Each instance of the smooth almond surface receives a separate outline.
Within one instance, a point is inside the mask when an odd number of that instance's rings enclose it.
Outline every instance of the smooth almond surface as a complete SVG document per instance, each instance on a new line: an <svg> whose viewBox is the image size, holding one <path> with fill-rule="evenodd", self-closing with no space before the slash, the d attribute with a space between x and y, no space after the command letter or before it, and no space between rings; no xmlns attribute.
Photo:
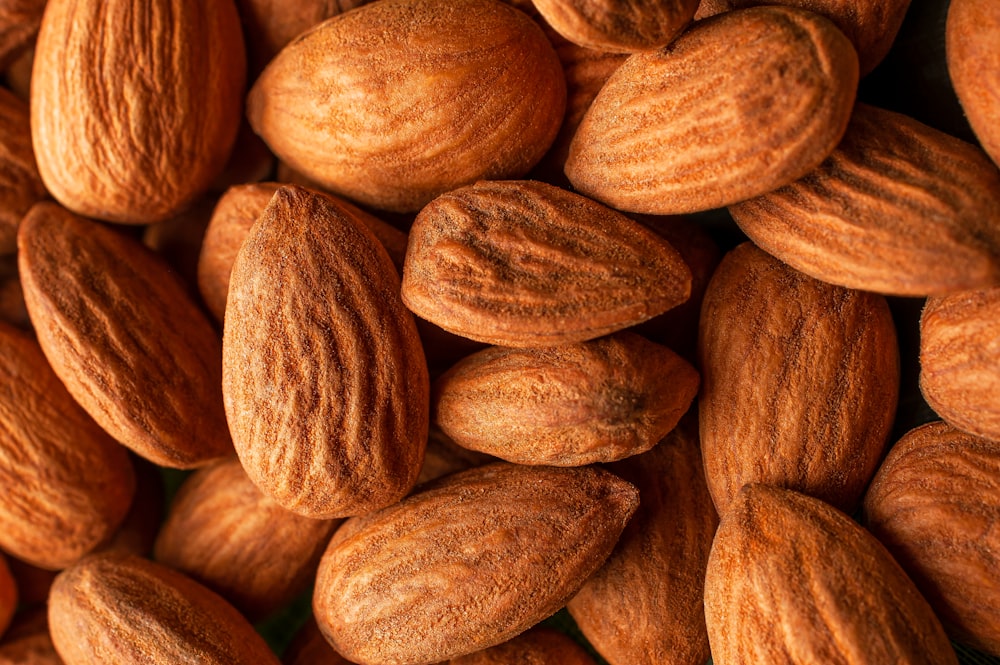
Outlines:
<svg viewBox="0 0 1000 665"><path fill-rule="evenodd" d="M968 120L983 147L996 164L1000 165L1000 50L996 46L1000 37L1000 5L990 0L953 0L949 5L946 23L946 47L948 71L950 79Z"/></svg>

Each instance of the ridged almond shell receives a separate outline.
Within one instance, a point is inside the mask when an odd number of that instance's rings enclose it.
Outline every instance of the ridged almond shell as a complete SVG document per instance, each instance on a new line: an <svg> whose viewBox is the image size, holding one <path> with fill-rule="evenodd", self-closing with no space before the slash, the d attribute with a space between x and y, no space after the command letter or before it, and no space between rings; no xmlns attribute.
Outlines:
<svg viewBox="0 0 1000 665"><path fill-rule="evenodd" d="M476 653L451 659L448 665L510 665L515 663L519 665L594 665L594 661L587 652L568 635L549 627L536 627L507 642Z"/></svg>
<svg viewBox="0 0 1000 665"><path fill-rule="evenodd" d="M691 20L699 4L698 0L534 0L534 4L547 23L565 38L583 47L605 52L628 52L651 51L667 45L677 37Z"/></svg>
<svg viewBox="0 0 1000 665"><path fill-rule="evenodd" d="M1000 166L1000 50L996 47L1000 38L1000 6L992 0L952 0L948 6L946 25L946 51L948 72L951 82L971 126L986 152Z"/></svg>
<svg viewBox="0 0 1000 665"><path fill-rule="evenodd" d="M17 228L22 218L34 204L46 198L47 193L38 171L30 138L29 106L5 89L0 89L0 254L13 254L16 250Z"/></svg>

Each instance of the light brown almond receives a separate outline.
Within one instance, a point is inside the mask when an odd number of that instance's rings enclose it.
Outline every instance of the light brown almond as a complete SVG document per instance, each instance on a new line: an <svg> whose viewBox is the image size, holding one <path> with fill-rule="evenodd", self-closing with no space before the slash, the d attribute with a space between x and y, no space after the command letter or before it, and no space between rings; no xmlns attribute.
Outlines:
<svg viewBox="0 0 1000 665"><path fill-rule="evenodd" d="M654 50L665 46L674 40L690 22L699 4L697 0L534 0L534 4L548 24L567 39L583 47L608 52L633 52Z"/></svg>
<svg viewBox="0 0 1000 665"><path fill-rule="evenodd" d="M13 254L16 250L17 228L22 218L34 204L48 196L39 174L31 144L28 106L5 89L0 89L0 254Z"/></svg>
<svg viewBox="0 0 1000 665"><path fill-rule="evenodd" d="M520 665L594 665L594 661L585 650L567 635L551 628L543 627L536 627L507 642L476 653L458 657L448 661L449 665L508 665L516 663Z"/></svg>
<svg viewBox="0 0 1000 665"><path fill-rule="evenodd" d="M996 49L1000 37L1000 5L990 0L953 0L949 3L946 24L946 47L948 72L952 84L971 126L986 152L1000 166L1000 50Z"/></svg>

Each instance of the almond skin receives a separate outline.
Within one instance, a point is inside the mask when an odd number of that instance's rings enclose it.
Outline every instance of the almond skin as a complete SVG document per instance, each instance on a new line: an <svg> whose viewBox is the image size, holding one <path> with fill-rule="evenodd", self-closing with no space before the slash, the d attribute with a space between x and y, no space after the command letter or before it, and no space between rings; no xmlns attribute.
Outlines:
<svg viewBox="0 0 1000 665"><path fill-rule="evenodd" d="M621 52L651 51L669 44L690 22L699 3L695 0L534 0L534 4L544 19L561 35L580 46L601 51Z"/></svg>
<svg viewBox="0 0 1000 665"><path fill-rule="evenodd" d="M24 218L19 233L19 266L27 307L45 355L71 394L108 433L138 454L162 466L191 469L232 453L221 395L220 341L214 329L171 271L161 260L135 241L107 227L79 217L52 203L39 203Z"/></svg>
<svg viewBox="0 0 1000 665"><path fill-rule="evenodd" d="M47 194L38 171L30 139L29 110L27 105L5 89L0 89L0 254L13 254L16 250L17 228L22 218L35 203L45 198Z"/></svg>
<svg viewBox="0 0 1000 665"><path fill-rule="evenodd" d="M638 493L633 486L607 472L591 467L563 469L498 463L451 475L397 505L347 521L335 535L321 563L312 604L319 626L334 648L348 659L368 665L412 665L433 663L485 649L510 639L558 610L606 559L638 503Z"/></svg>
<svg viewBox="0 0 1000 665"><path fill-rule="evenodd" d="M411 229L402 282L403 300L414 313L455 334L496 345L515 347L539 347L589 340L644 321L688 300L692 274L678 253L665 240L613 210L578 195L542 183L530 181L482 181L439 197L421 211Z"/></svg>
<svg viewBox="0 0 1000 665"><path fill-rule="evenodd" d="M14 579L3 555L0 553L0 636L1 638L10 624L18 604L18 590Z"/></svg>
<svg viewBox="0 0 1000 665"><path fill-rule="evenodd" d="M723 259L709 286L703 305L699 342L702 390L699 400L700 434L709 488L720 515L745 483L756 482L788 488L814 496L848 512L853 511L876 469L893 422L899 390L899 358L895 328L884 297L824 284L786 266L747 242Z"/></svg>
<svg viewBox="0 0 1000 665"><path fill-rule="evenodd" d="M426 444L429 416L429 377L414 321L399 297L399 277L385 249L351 209L326 196L297 187L280 187L241 247L233 269L227 305L223 350L223 391L236 450L251 480L282 507L307 517L325 519L365 513L398 501L412 488L419 473Z"/></svg>
<svg viewBox="0 0 1000 665"><path fill-rule="evenodd" d="M53 586L49 602L49 622L53 643L66 665L164 665L188 662L209 665L278 665L278 661L264 641L235 609L214 593L181 574L147 560L128 555L106 554L87 558L61 573Z"/></svg>
<svg viewBox="0 0 1000 665"><path fill-rule="evenodd" d="M789 265L822 281L858 289L905 296L943 295L954 291L1000 285L1000 173L985 154L976 147L896 113L858 104L842 142L823 164L803 178L779 190L729 207L732 215L744 232L759 246Z"/></svg>
<svg viewBox="0 0 1000 665"><path fill-rule="evenodd" d="M828 20L803 10L774 6L730 12L696 24L670 46L657 52L634 55L611 76L586 114L571 145L565 173L577 191L621 210L651 214L675 214L721 207L779 188L810 172L830 154L845 131L853 104L858 80L857 57L848 39Z"/></svg>
<svg viewBox="0 0 1000 665"><path fill-rule="evenodd" d="M565 634L553 629L544 627L536 627L509 641L489 649L450 660L448 665L509 665L515 663L521 665L594 665L594 661L583 648Z"/></svg>
<svg viewBox="0 0 1000 665"><path fill-rule="evenodd" d="M565 81L558 58L541 29L521 11L493 0L382 0L335 17L306 33L283 50L257 80L248 99L248 116L254 128L282 161L332 192L374 207L401 212L418 210L436 196L479 179L520 177L541 159L558 132L566 106Z"/></svg>
<svg viewBox="0 0 1000 665"><path fill-rule="evenodd" d="M436 382L432 418L459 445L517 463L573 466L612 461L647 451L674 428L698 392L698 371L672 351L627 331L602 339L544 349L512 349L496 347L481 351L460 362Z"/></svg>
<svg viewBox="0 0 1000 665"><path fill-rule="evenodd" d="M955 91L971 126L986 152L1000 166L1000 53L996 46L1000 37L1000 5L990 0L951 0L946 21L946 48L948 72Z"/></svg>

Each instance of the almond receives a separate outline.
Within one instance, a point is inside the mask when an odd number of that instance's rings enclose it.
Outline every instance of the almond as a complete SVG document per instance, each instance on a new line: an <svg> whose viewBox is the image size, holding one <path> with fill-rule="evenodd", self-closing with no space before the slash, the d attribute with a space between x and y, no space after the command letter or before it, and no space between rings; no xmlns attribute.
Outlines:
<svg viewBox="0 0 1000 665"><path fill-rule="evenodd" d="M96 550L98 552L116 550L145 557L151 554L156 537L165 516L167 495L163 470L150 462L134 454L130 455L136 478L136 490L130 508L121 525L110 541Z"/></svg>
<svg viewBox="0 0 1000 665"><path fill-rule="evenodd" d="M938 665L959 663L937 618L907 576L875 538L842 513L816 499L787 490L759 485L748 485L737 495L729 512L723 515L709 558L705 596L706 618L714 663L721 665L736 663L898 663Z"/></svg>
<svg viewBox="0 0 1000 665"><path fill-rule="evenodd" d="M418 485L460 471L498 461L495 457L467 449L455 443L442 432L439 427L432 425L429 430L429 436L423 465L417 481Z"/></svg>
<svg viewBox="0 0 1000 665"><path fill-rule="evenodd" d="M323 636L319 629L314 617L310 617L298 632L285 652L282 659L283 665L353 665L335 652Z"/></svg>
<svg viewBox="0 0 1000 665"><path fill-rule="evenodd" d="M31 612L21 612L11 626L9 631L0 643L0 665L63 665L52 643L48 629L45 608L40 608Z"/></svg>
<svg viewBox="0 0 1000 665"><path fill-rule="evenodd" d="M648 51L657 49L670 43L690 22L698 5L698 0L634 0L623 2L619 0L534 0L535 5L543 17L556 31L569 40L581 46L601 51L622 52Z"/></svg>
<svg viewBox="0 0 1000 665"><path fill-rule="evenodd" d="M789 488L820 498L846 511L853 511L876 469L894 418L899 388L899 361L895 327L884 297L825 284L785 266L748 242L726 256L713 277L703 303L699 343L702 389L699 401L701 441L709 487L720 515L744 484L754 482Z"/></svg>
<svg viewBox="0 0 1000 665"><path fill-rule="evenodd" d="M439 197L421 211L411 229L402 283L404 301L414 313L455 334L501 346L534 347L589 340L638 323L682 303L689 297L691 273L677 252L658 236L614 211L578 195L542 183L530 181L480 182Z"/></svg>
<svg viewBox="0 0 1000 665"><path fill-rule="evenodd" d="M312 604L319 626L334 648L348 659L368 665L432 663L485 649L510 639L558 610L606 559L638 502L638 493L630 484L597 468L535 468L499 463L455 474L394 506L347 521L335 535L321 563Z"/></svg>
<svg viewBox="0 0 1000 665"><path fill-rule="evenodd" d="M829 20L803 10L774 6L730 12L696 24L665 50L634 55L610 77L586 114L571 145L565 173L578 191L620 210L652 214L675 214L716 208L759 195L788 184L818 166L836 146L847 126L858 81L857 56L849 41Z"/></svg>
<svg viewBox="0 0 1000 665"><path fill-rule="evenodd" d="M11 254L15 252L17 228L22 218L35 203L45 198L47 193L39 175L30 139L29 110L27 105L5 89L0 89L0 254Z"/></svg>
<svg viewBox="0 0 1000 665"><path fill-rule="evenodd" d="M31 123L32 139L42 179L55 198L78 214L120 223L143 224L171 218L206 190L224 166L238 130L246 71L242 32L233 0L145 0L49 0L37 42L31 90ZM113 39L95 38L99 35L114 35Z"/></svg>
<svg viewBox="0 0 1000 665"><path fill-rule="evenodd" d="M0 637L2 637L10 624L18 604L18 590L14 579L4 557L0 553Z"/></svg>
<svg viewBox="0 0 1000 665"><path fill-rule="evenodd" d="M0 69L6 69L21 53L30 48L37 35L41 23L47 0L3 0L0 4Z"/></svg>
<svg viewBox="0 0 1000 665"><path fill-rule="evenodd" d="M449 661L449 665L509 665L515 663L522 665L594 665L594 661L583 648L566 635L552 628L536 627L502 644L476 653L458 657Z"/></svg>
<svg viewBox="0 0 1000 665"><path fill-rule="evenodd" d="M1000 54L996 47L1000 34L1000 5L990 0L954 0L949 4L946 22L946 48L948 73L952 84L972 128L983 147L996 164L1000 165Z"/></svg>

